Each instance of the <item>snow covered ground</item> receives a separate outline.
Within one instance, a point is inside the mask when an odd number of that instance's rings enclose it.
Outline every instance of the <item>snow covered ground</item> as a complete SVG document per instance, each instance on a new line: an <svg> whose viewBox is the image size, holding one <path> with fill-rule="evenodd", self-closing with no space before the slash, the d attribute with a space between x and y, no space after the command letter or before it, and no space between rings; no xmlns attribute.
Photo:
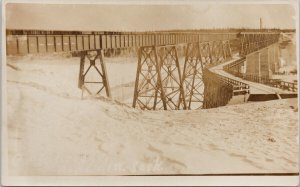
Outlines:
<svg viewBox="0 0 300 187"><path fill-rule="evenodd" d="M78 84L79 65L80 59L75 57L71 58L67 58L59 55L55 56L35 56L18 57L9 57L8 64L22 69L16 73L9 74L8 82L14 82L18 84L29 84L38 87L42 87L49 92L75 98L81 98L81 90L77 88ZM122 99L122 94L119 89L115 89L120 85L134 82L136 75L136 70L137 58L131 57L125 58L116 57L112 58L104 58L104 62L110 62L106 64L107 68L108 78L113 97L116 98ZM86 75L93 75L86 78L91 78L94 80L98 80L99 74L95 74L95 72L92 72ZM12 70L10 66L7 70ZM87 64L85 70L88 67Z"/></svg>
<svg viewBox="0 0 300 187"><path fill-rule="evenodd" d="M9 57L7 61L11 66L7 66L7 94L9 175L106 175L129 174L205 174L248 173L283 173L298 172L298 109L296 99L282 100L234 105L205 110L181 111L142 111L134 109L113 100L88 98L80 100L81 92L77 87L79 58L52 57ZM112 87L135 80L136 61L128 59L126 64L124 58L112 63L106 58L110 83Z"/></svg>

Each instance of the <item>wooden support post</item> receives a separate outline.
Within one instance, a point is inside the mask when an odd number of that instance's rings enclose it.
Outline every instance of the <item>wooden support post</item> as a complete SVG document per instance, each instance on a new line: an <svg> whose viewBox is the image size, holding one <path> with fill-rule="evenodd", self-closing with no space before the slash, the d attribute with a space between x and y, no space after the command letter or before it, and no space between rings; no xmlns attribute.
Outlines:
<svg viewBox="0 0 300 187"><path fill-rule="evenodd" d="M161 95L162 105L163 103L163 109L166 110L167 110L166 101L165 92L163 88L161 74L161 68L160 70L161 66L159 60L158 61L157 49L156 47L152 47L152 50L156 51L155 52L155 56L154 54L155 60L155 64L157 75L157 85L155 101L154 106L154 110L156 109L157 101L157 97L159 91Z"/></svg>
<svg viewBox="0 0 300 187"><path fill-rule="evenodd" d="M177 66L180 86L180 97L178 101L178 109L181 109L179 108L182 102L183 105L183 109L187 109L185 99L185 94L183 86L181 70L179 62L178 57L177 49L175 47L176 51L175 49L176 66Z"/></svg>
<svg viewBox="0 0 300 187"><path fill-rule="evenodd" d="M109 97L111 97L111 92L109 83L108 78L107 71L105 63L103 59L103 54L102 50L98 50L97 53L98 51L98 57L100 58L100 62L102 70L102 79L106 92L107 97L111 98Z"/></svg>
<svg viewBox="0 0 300 187"><path fill-rule="evenodd" d="M18 34L16 37L16 43L17 47L16 45L17 49L17 54L21 53L20 52L20 51L19 47L20 49L19 44Z"/></svg>
<svg viewBox="0 0 300 187"><path fill-rule="evenodd" d="M82 36L81 39L82 46L82 50L85 50L84 45L84 35L80 35Z"/></svg>
<svg viewBox="0 0 300 187"><path fill-rule="evenodd" d="M29 37L30 36L26 35L27 43L27 47L28 55L30 52L30 48L29 41Z"/></svg>
<svg viewBox="0 0 300 187"><path fill-rule="evenodd" d="M62 34L61 39L62 52L63 50L64 52L64 38Z"/></svg>
<svg viewBox="0 0 300 187"><path fill-rule="evenodd" d="M87 53L83 51L81 52L80 53L80 62L79 75L78 84L78 88L82 89L82 87L84 84L84 69L86 54Z"/></svg>
<svg viewBox="0 0 300 187"><path fill-rule="evenodd" d="M141 65L142 61L141 63L142 53L142 48L139 48L138 51L138 61L136 74L135 87L134 92L133 103L132 107L133 105L133 108L136 108L137 100L140 90L139 89L139 80L142 64Z"/></svg>
<svg viewBox="0 0 300 187"><path fill-rule="evenodd" d="M69 51L72 51L71 46L71 36L69 34L68 38L69 42Z"/></svg>
<svg viewBox="0 0 300 187"><path fill-rule="evenodd" d="M56 40L56 36L54 36L53 40L54 38L54 52L57 52L57 47Z"/></svg>
<svg viewBox="0 0 300 187"><path fill-rule="evenodd" d="M38 36L36 36L36 40L37 44L36 42L37 46L37 53L39 53L39 41Z"/></svg>
<svg viewBox="0 0 300 187"><path fill-rule="evenodd" d="M213 63L212 50L210 43L208 41L208 45L207 43L208 47L208 49L209 51L208 50L210 61L210 63Z"/></svg>
<svg viewBox="0 0 300 187"><path fill-rule="evenodd" d="M47 53L48 51L48 37L49 36L45 35L45 49Z"/></svg>
<svg viewBox="0 0 300 187"><path fill-rule="evenodd" d="M261 74L261 52L258 52L258 80L259 78L258 82L260 82Z"/></svg>

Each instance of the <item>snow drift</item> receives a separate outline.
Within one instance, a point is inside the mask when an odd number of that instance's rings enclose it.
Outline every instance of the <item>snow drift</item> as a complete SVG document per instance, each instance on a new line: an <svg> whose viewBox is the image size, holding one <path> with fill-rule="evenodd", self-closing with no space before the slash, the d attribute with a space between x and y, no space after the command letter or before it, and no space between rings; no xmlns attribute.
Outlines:
<svg viewBox="0 0 300 187"><path fill-rule="evenodd" d="M228 106L205 110L181 111L141 111L116 101L103 98L90 98L80 99L81 91L77 88L78 62L76 58L63 59L54 56L49 59L33 58L9 58L7 63L16 68L7 67L7 94L9 175L93 175L192 174L219 174L242 173L285 173L298 172L298 131L297 104L296 99L271 101ZM135 63L108 63L108 71L115 71L117 67L126 66L128 70L123 69L125 81L120 74L111 80L111 85L118 86L118 76L124 83L133 81L135 74Z"/></svg>

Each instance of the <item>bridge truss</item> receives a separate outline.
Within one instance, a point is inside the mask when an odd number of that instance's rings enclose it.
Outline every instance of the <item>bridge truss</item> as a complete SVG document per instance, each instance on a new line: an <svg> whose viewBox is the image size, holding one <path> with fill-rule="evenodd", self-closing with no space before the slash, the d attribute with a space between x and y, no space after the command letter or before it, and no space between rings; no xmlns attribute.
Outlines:
<svg viewBox="0 0 300 187"><path fill-rule="evenodd" d="M241 33L240 34L240 51L239 53L241 57L243 57L251 53L259 50L277 42L278 42L280 33L257 32L243 32Z"/></svg>
<svg viewBox="0 0 300 187"><path fill-rule="evenodd" d="M203 107L204 94L203 71L206 65L213 64L219 64L231 57L231 54L229 41L214 41L210 42L204 42L188 43L186 47L182 78L181 75L181 69L178 58L176 46L144 47L140 48L138 59L137 78L135 83L135 87L133 103L133 107L138 107L142 109L178 109L197 109Z"/></svg>

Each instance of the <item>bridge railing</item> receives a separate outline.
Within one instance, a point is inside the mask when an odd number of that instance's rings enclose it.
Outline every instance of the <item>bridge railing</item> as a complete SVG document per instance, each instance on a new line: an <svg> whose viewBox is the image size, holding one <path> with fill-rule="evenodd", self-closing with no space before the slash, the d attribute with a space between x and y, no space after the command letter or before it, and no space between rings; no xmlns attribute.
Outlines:
<svg viewBox="0 0 300 187"><path fill-rule="evenodd" d="M241 75L245 78L244 79L260 83L268 85L274 87L294 92L297 92L298 88L298 87L297 83L295 83L284 81L280 79L271 79L267 76L250 75L244 74L246 75Z"/></svg>
<svg viewBox="0 0 300 187"><path fill-rule="evenodd" d="M246 88L245 89L249 87L249 85L234 79L228 78L230 77L223 76L219 74L217 74L213 72L210 73L214 73L218 78L227 83L231 85L234 85L237 89L238 87L242 88ZM223 65L223 69L229 69L230 71L230 68L228 68L231 64L235 63L239 63L243 61L245 59L243 58L241 59L239 59L231 63L224 66ZM210 69L210 68L215 66L214 64L213 64L206 65L206 68L209 69Z"/></svg>
<svg viewBox="0 0 300 187"><path fill-rule="evenodd" d="M233 62L223 66L223 69L229 70L241 64L242 62L243 64L246 59L246 57L242 57L244 58L241 58Z"/></svg>
<svg viewBox="0 0 300 187"><path fill-rule="evenodd" d="M222 81L223 81L229 84L233 85L233 91L234 95L246 94L247 93L249 94L250 93L250 89L249 85L241 82L224 76L218 75Z"/></svg>

